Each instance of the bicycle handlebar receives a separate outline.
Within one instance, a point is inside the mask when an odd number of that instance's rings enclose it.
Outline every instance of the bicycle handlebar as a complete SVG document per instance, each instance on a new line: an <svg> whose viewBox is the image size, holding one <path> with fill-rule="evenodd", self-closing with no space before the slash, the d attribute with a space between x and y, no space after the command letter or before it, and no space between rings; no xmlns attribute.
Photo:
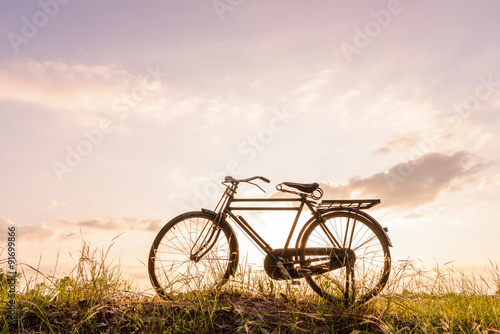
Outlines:
<svg viewBox="0 0 500 334"><path fill-rule="evenodd" d="M225 178L225 182L233 182L237 183L244 182L248 182L252 181L256 179L259 179L267 183L270 183L270 180L262 176L254 176L249 178L243 179L235 179L231 176L226 176Z"/></svg>

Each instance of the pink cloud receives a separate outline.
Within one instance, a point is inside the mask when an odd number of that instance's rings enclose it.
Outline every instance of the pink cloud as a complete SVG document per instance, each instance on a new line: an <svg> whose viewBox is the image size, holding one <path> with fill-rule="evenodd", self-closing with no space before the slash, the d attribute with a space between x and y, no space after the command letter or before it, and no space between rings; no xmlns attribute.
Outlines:
<svg viewBox="0 0 500 334"><path fill-rule="evenodd" d="M383 146L375 150L381 153L386 153L395 152L407 149L416 145L418 140L417 136L415 132L404 132L406 133L399 134L389 141Z"/></svg>
<svg viewBox="0 0 500 334"><path fill-rule="evenodd" d="M392 167L386 172L380 172L365 178L352 178L347 185L337 185L325 182L321 185L325 193L324 198L350 198L354 197L361 198L381 198L385 207L413 208L432 202L442 193L461 189L464 185L475 180L475 174L489 166L489 164L482 162L471 153L461 151L450 155L436 152L428 153L414 160L400 163Z"/></svg>

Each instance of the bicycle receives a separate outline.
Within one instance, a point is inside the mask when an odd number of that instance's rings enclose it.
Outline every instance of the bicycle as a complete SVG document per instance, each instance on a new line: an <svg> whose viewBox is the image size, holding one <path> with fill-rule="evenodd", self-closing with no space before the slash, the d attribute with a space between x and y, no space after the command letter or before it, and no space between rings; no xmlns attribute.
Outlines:
<svg viewBox="0 0 500 334"><path fill-rule="evenodd" d="M158 295L166 299L175 293L217 288L225 284L236 271L239 259L239 249L237 237L230 223L236 224L266 255L264 261L264 270L274 280L289 280L293 284L301 284L296 280L303 278L317 294L331 301L342 301L346 303L365 302L380 292L389 278L391 263L389 248L392 244L387 232L376 220L363 211L380 203L380 199L340 200L321 200L323 192L318 183L302 183L282 182L275 187L278 191L299 196L294 198L234 198L240 183L248 183L264 190L253 181L258 179L270 183L266 177L258 176L239 180L228 175L222 183L226 188L215 209L188 212L175 217L160 230L151 247L148 262L148 271L151 282ZM232 213L238 210L250 211L279 210L292 210L297 212L283 248L273 249L250 225L242 216ZM312 215L299 232L294 247L290 247L290 243L301 214L306 207ZM263 206L240 206L236 203L273 203L284 202L292 205L275 207Z"/></svg>

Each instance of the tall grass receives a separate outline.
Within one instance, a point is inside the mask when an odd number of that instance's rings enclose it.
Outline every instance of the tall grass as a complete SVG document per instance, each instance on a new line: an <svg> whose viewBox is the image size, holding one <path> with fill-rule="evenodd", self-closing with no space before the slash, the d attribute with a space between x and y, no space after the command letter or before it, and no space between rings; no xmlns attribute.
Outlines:
<svg viewBox="0 0 500 334"><path fill-rule="evenodd" d="M109 249L94 249L84 239L73 270L65 277L43 274L37 267L22 265L27 270L33 270L36 275L28 277L22 272L23 288L16 296L17 312L17 324L9 324L5 283L2 284L1 317L2 333L182 333L431 333L500 333L500 272L496 263L491 263L486 275L466 274L454 268L452 264L436 265L428 271L422 263L408 261L394 263L391 278L382 294L365 304L347 307L342 304L330 303L311 292L304 279L299 286L272 280L263 271L253 269L243 261L236 275L221 289L214 291L194 291L177 295L171 300L166 301L154 296L134 290L133 284L126 279L119 266L108 259Z"/></svg>

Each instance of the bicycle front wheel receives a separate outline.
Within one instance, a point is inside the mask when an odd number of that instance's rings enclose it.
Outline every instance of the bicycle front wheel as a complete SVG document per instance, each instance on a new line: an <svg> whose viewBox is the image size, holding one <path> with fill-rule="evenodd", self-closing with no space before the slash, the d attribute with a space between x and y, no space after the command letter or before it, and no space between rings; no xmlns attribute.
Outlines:
<svg viewBox="0 0 500 334"><path fill-rule="evenodd" d="M364 302L379 293L385 285L389 277L391 261L388 241L382 229L363 216L348 212L332 212L324 215L324 221L316 220L306 230L301 241L300 260L307 274L305 277L308 283L316 293L332 301L339 300L345 303Z"/></svg>
<svg viewBox="0 0 500 334"><path fill-rule="evenodd" d="M162 228L156 237L151 248L148 263L149 276L152 284L158 294L164 298L175 293L185 293L197 290L209 290L222 286L236 270L238 262L238 243L233 231L229 225L224 221L219 224L215 224L215 216L204 212L188 212L173 219Z"/></svg>

